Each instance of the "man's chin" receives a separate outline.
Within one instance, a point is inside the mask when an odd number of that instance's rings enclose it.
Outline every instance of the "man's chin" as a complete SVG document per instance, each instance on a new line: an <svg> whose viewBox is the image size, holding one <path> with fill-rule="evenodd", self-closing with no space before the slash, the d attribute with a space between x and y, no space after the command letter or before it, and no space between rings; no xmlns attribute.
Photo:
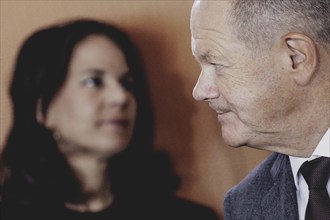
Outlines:
<svg viewBox="0 0 330 220"><path fill-rule="evenodd" d="M247 142L249 138L248 134L248 130L243 127L245 126L242 126L242 123L237 123L237 121L233 122L234 123L224 124L226 123L221 124L221 133L223 142L227 145L234 148L238 148L242 147L247 146Z"/></svg>
<svg viewBox="0 0 330 220"><path fill-rule="evenodd" d="M233 148L247 147L247 145L248 144L239 142L236 140L227 140L227 139L223 137L223 140L226 145Z"/></svg>
<svg viewBox="0 0 330 220"><path fill-rule="evenodd" d="M235 148L247 147L247 145L239 145L229 144L225 144L230 147Z"/></svg>

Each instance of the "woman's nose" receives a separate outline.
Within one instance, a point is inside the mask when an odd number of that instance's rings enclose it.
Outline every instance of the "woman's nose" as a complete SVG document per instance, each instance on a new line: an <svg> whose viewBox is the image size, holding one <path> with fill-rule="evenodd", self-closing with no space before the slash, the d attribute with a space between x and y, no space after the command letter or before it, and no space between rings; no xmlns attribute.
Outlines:
<svg viewBox="0 0 330 220"><path fill-rule="evenodd" d="M128 97L128 92L120 83L116 82L117 83L114 83L110 86L105 95L106 97L106 99L111 106L119 106L124 105L127 103Z"/></svg>

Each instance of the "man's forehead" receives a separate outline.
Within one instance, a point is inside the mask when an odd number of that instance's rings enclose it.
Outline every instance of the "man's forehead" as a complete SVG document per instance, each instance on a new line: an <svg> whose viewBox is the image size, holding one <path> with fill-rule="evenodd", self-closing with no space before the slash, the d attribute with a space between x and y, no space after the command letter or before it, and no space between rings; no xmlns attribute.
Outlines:
<svg viewBox="0 0 330 220"><path fill-rule="evenodd" d="M198 8L199 10L216 11L220 10L227 7L232 4L230 3L233 1L229 0L195 0L192 8Z"/></svg>
<svg viewBox="0 0 330 220"><path fill-rule="evenodd" d="M199 24L207 25L210 24L215 23L215 21L219 20L223 20L228 13L229 8L230 4L230 1L215 0L211 1L207 0L199 0L194 2L192 9L191 17L192 21L193 22L198 25Z"/></svg>
<svg viewBox="0 0 330 220"><path fill-rule="evenodd" d="M215 4L210 1L200 0L196 0L198 1L195 1L192 7L192 14L196 14L197 16L206 12L211 12L214 11L210 9L212 9L212 4Z"/></svg>
<svg viewBox="0 0 330 220"><path fill-rule="evenodd" d="M217 36L218 34L222 35L223 30L227 30L228 26L228 12L230 5L230 1L223 1L219 0L215 1L216 0L210 1L202 0L200 1L195 1L192 9L191 20L191 33L194 38L201 38L205 37L205 34L213 36L214 37L221 38L224 36Z"/></svg>

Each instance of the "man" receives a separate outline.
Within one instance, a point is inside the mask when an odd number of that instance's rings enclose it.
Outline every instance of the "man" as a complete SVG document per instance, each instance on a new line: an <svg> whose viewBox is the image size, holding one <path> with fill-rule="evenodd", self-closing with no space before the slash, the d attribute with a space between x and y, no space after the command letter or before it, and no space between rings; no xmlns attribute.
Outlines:
<svg viewBox="0 0 330 220"><path fill-rule="evenodd" d="M310 217L309 205L312 201L309 197L314 189L309 190L309 178L302 174L302 164L318 157L324 161L322 173L330 173L329 159L330 155L329 139L330 109L330 0L243 0L211 1L203 0L194 2L191 17L192 53L201 66L202 70L193 92L194 98L199 101L206 101L217 114L217 118L221 127L223 140L229 145L235 147L245 146L274 152L240 183L229 191L225 198L225 219L304 219L306 214L306 219L329 219L330 207L330 183L328 174L322 190L327 193L321 203L326 206L323 210L314 212L314 216Z"/></svg>

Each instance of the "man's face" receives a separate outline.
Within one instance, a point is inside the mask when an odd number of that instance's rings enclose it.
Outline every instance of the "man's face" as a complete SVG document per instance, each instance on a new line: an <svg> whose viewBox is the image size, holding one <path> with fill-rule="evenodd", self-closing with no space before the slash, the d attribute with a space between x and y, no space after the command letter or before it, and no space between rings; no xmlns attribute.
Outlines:
<svg viewBox="0 0 330 220"><path fill-rule="evenodd" d="M223 139L228 145L236 147L243 146L249 146L257 148L273 150L274 146L281 146L283 133L291 129L292 119L291 115L295 110L298 99L294 95L294 87L292 82L277 61L282 58L277 56L276 45L268 51L251 50L233 34L233 27L229 21L230 1L196 1L193 7L191 16L192 52L201 67L201 72L193 92L194 98L199 101L205 100L216 113L221 127Z"/></svg>

